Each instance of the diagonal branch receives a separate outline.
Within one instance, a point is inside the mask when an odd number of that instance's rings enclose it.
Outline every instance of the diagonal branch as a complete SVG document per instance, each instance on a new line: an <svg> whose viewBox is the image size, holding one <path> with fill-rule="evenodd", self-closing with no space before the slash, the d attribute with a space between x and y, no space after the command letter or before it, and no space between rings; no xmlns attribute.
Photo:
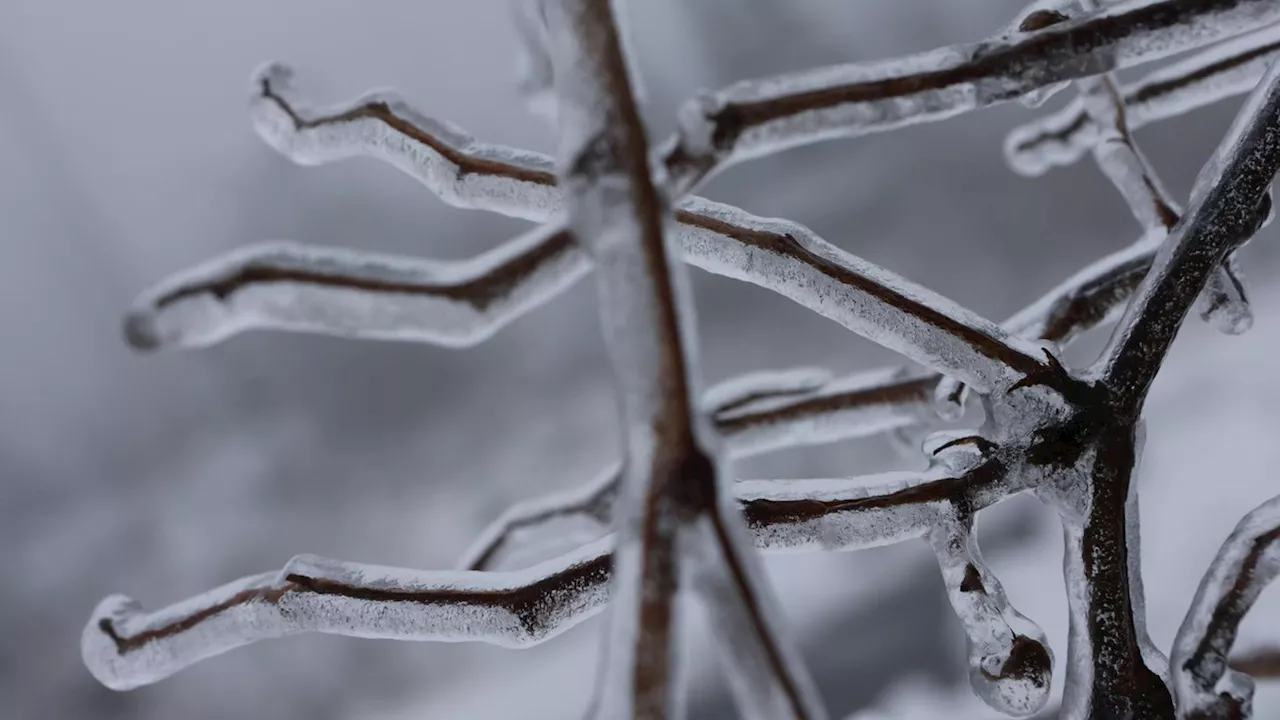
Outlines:
<svg viewBox="0 0 1280 720"><path fill-rule="evenodd" d="M1280 25L1272 25L1219 44L1155 71L1118 91L1126 107L1126 122L1130 131L1248 92L1254 88L1280 50ZM1089 152L1102 138L1103 126L1090 117L1081 98L1077 98L1058 111L1016 128L1006 138L1005 156L1013 170L1026 175L1039 175L1053 167L1071 164Z"/></svg>
<svg viewBox="0 0 1280 720"><path fill-rule="evenodd" d="M912 124L946 119L1068 81L1163 58L1239 34L1280 19L1280 7L1265 0L1130 0L1066 23L1052 25L1036 32L948 47L890 60L815 69L778 77L743 82L692 101L681 111L681 135L666 157L666 164L678 187L687 189L725 164L819 141L893 129Z"/></svg>
<svg viewBox="0 0 1280 720"><path fill-rule="evenodd" d="M478 142L458 127L418 112L392 90L372 91L353 101L325 108L313 108L296 93L293 85L294 71L287 65L275 62L264 65L253 76L250 112L255 130L266 143L299 165L316 165L354 157L370 156L388 163L418 180L448 204L461 208L480 209L532 220L545 220L561 210L563 199L556 187L554 162L544 155Z"/></svg>
<svg viewBox="0 0 1280 720"><path fill-rule="evenodd" d="M140 296L126 318L125 333L130 345L143 350L166 346L200 346L213 344L246 330L265 329L316 333L351 338L423 342L452 347L468 347L482 342L511 321L562 292L590 270L589 260L567 233L536 229L490 252L461 262L437 261L277 242L240 249L170 278Z"/></svg>
<svg viewBox="0 0 1280 720"><path fill-rule="evenodd" d="M1205 575L1175 640L1171 662L1172 678L1181 717L1223 720L1238 720L1249 716L1254 682L1246 675L1229 667L1228 660L1240 623L1266 586L1280 574L1280 496L1268 501L1246 515L1224 543Z"/></svg>
<svg viewBox="0 0 1280 720"><path fill-rule="evenodd" d="M1280 66L1273 67L1258 86L1198 178L1192 194L1191 208L1162 247L1098 365L1122 407L1137 411L1191 304L1203 289L1211 272L1232 250L1255 233L1268 211L1268 189L1280 165Z"/></svg>

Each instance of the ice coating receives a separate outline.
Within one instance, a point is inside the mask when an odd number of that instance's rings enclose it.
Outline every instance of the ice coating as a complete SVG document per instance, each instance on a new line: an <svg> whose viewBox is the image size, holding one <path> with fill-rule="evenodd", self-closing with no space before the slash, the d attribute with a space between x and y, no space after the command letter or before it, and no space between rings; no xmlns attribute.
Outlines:
<svg viewBox="0 0 1280 720"><path fill-rule="evenodd" d="M1126 109L1126 121L1131 131L1152 123L1171 118L1252 90L1280 50L1280 25L1271 25L1211 47L1155 71L1120 90ZM1039 175L1054 167L1073 163L1089 151L1101 138L1101 126L1089 117L1082 100L1076 99L1059 111L1019 127L1007 136L1004 156L1015 171L1028 176Z"/></svg>
<svg viewBox="0 0 1280 720"><path fill-rule="evenodd" d="M941 120L966 112L1015 99L1062 82L1160 59L1218 41L1280 19L1280 8L1266 0L1239 0L1225 4L1171 0L1130 0L1032 33L937 49L899 58L816 69L776 77L742 82L701 98L680 114L682 140L680 158L693 158L703 173L725 164L823 140L889 130L916 123Z"/></svg>
<svg viewBox="0 0 1280 720"><path fill-rule="evenodd" d="M717 567L732 580L722 596L701 595L715 610L738 615L735 671L746 675L738 701L743 710L766 709L772 717L819 720L826 716L798 651L776 619L769 585L758 568L734 505L723 498L733 491L723 456L700 407L697 336L687 270L672 234L669 202L674 189L657 186L649 164L650 153L632 82L635 66L625 50L611 2L596 0L548 0L543 6L549 21L549 45L555 76L560 133L558 164L573 236L595 259L605 340L619 397L625 452L614 519L617 538L612 606L594 717L678 717L682 706L678 643L680 612L677 591L691 579L709 574L708 557L718 557Z"/></svg>
<svg viewBox="0 0 1280 720"><path fill-rule="evenodd" d="M1119 395L1142 398L1177 333L1178 325L1203 288L1211 271L1232 251L1256 232L1270 209L1269 190L1280 162L1280 64L1272 67L1236 116L1232 126L1199 173L1192 190L1190 208L1168 240L1162 244L1099 363L1108 382Z"/></svg>
<svg viewBox="0 0 1280 720"><path fill-rule="evenodd" d="M1077 80L1086 116L1098 129L1098 137L1091 149L1095 162L1123 198L1145 233L1168 232L1176 225L1183 211L1169 193L1137 145L1132 135L1123 95L1111 73ZM1229 260L1223 266L1215 270L1198 302L1202 318L1226 334L1240 334L1252 326L1252 314L1235 264ZM1079 0L1084 10L1095 10L1098 5L1097 0Z"/></svg>
<svg viewBox="0 0 1280 720"><path fill-rule="evenodd" d="M611 532L613 517L613 506L616 501L622 468L616 463L599 473L591 483L569 491L545 496L513 505L484 530L459 561L458 568L468 570L493 570L503 566L503 561L512 546L538 547L562 540L560 526L571 520L577 524L594 526L598 538Z"/></svg>
<svg viewBox="0 0 1280 720"><path fill-rule="evenodd" d="M1008 384L1038 364L1034 350L1006 337L997 327L954 303L837 248L798 223L760 218L730 206L694 197L678 203L675 234L686 261L705 270L771 289L931 368L961 378L981 390ZM274 92L254 102L279 116L281 132L263 134L273 146L298 162L320 162L361 154L378 157L409 173L448 203L493 210L536 220L550 220L564 200L545 169L554 165L546 156L477 143L460 130L435 121L400 102L403 117L423 119L421 123L388 125L380 119L360 119L377 125L379 136L405 133L401 141L373 145L345 132L346 141L333 140L321 145L327 152L296 150L316 144L291 130L297 110L283 111L301 101L288 90L278 101ZM451 147L452 167L483 167L486 186L441 183L419 166L415 138L431 138L431 146ZM256 85L274 88L291 76L276 63L262 72ZM474 191L480 199L500 195L506 205L490 207L469 199ZM541 183L536 194L528 188Z"/></svg>
<svg viewBox="0 0 1280 720"><path fill-rule="evenodd" d="M310 108L293 89L294 72L289 66L275 62L264 65L253 77L250 108L254 129L267 144L300 165L314 165L366 155L384 161L421 182L446 203L459 207L486 210L525 219L542 220L561 210L561 196L554 188L554 166L546 156L478 142L457 127L419 112L393 91L373 91L353 101L324 108Z"/></svg>
<svg viewBox="0 0 1280 720"><path fill-rule="evenodd" d="M972 516L952 510L927 536L936 555L950 601L965 630L969 652L970 680L974 692L990 706L1007 714L1022 717L1036 713L1048 700L1052 670L1052 655L1039 628L1012 609L1000 583L982 560L972 528ZM1011 617L1016 624L1030 628L1027 634L1020 633L1011 623Z"/></svg>
<svg viewBox="0 0 1280 720"><path fill-rule="evenodd" d="M1017 491L996 463L986 463L964 474L956 475L940 464L924 472L893 472L847 479L807 479L782 482L769 480L742 480L735 484L735 493L744 510L748 527L753 531L757 547L773 550L839 550L869 548L924 536L961 501L974 503L975 510Z"/></svg>
<svg viewBox="0 0 1280 720"><path fill-rule="evenodd" d="M281 571L248 577L148 614L136 601L116 594L100 602L82 635L82 658L95 677L112 689L125 690L156 682L196 662L247 644L304 632L318 632L358 637L452 642L477 641L508 647L523 647L542 642L597 612L606 603L612 538L605 538L570 554L517 573L482 573L443 571L416 571L301 556L294 558Z"/></svg>
<svg viewBox="0 0 1280 720"><path fill-rule="evenodd" d="M242 248L175 275L141 295L130 311L125 322L126 339L137 349L212 345L245 330L262 329L297 331L353 338L420 342L452 347L466 347L481 343L511 321L563 291L590 271L590 261L565 232L538 228L490 252L465 261L440 261L276 242Z"/></svg>
<svg viewBox="0 0 1280 720"><path fill-rule="evenodd" d="M1252 677L1227 667L1227 659L1235 641L1239 624L1261 593L1280 573L1280 496L1269 500L1248 514L1225 541L1203 578L1175 640L1171 660L1172 685L1183 717L1233 719L1249 717L1254 688Z"/></svg>
<svg viewBox="0 0 1280 720"><path fill-rule="evenodd" d="M995 325L945 298L867 262L827 242L802 225L790 221L755 217L734 207L693 198L681 208L699 219L681 217L690 228L683 237L686 259L713 273L758 284L813 309L860 335L938 371L959 378L983 392L1008 385L1040 365L1038 351L1027 342L1011 337ZM740 242L728 245L721 240L727 234L733 234Z"/></svg>
<svg viewBox="0 0 1280 720"><path fill-rule="evenodd" d="M852 375L826 383L821 392L762 402L727 413L714 413L715 426L724 438L726 451L733 457L745 457L777 449L870 436L894 427L908 427L926 414L931 378L900 379L896 367ZM601 536L610 531L621 468L611 466L582 488L515 504L484 530L460 561L459 567L476 570L502 568L516 546L525 551L557 547L572 539L565 536L565 527ZM797 371L751 373L746 380L731 379L721 385L733 390L720 399L729 404L739 397L736 392L767 380L773 389L779 386L773 382L816 380L826 375L825 371L807 368ZM708 390L702 403L708 407L715 398ZM911 456L919 457L919 445L914 447Z"/></svg>
<svg viewBox="0 0 1280 720"><path fill-rule="evenodd" d="M728 412L771 399L810 395L829 383L834 377L830 371L820 367L798 367L782 370L765 370L751 372L729 378L706 389L702 395L702 404L710 412L717 414Z"/></svg>

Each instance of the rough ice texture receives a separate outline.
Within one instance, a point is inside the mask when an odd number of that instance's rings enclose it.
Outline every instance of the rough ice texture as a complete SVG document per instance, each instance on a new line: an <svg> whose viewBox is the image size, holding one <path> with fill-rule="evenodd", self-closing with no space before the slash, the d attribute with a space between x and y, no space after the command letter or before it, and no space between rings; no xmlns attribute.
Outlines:
<svg viewBox="0 0 1280 720"><path fill-rule="evenodd" d="M1280 574L1280 496L1268 501L1247 515L1225 541L1204 577L1175 640L1171 660L1173 686L1181 711L1187 717L1225 719L1248 717L1255 685L1250 677L1227 667L1228 656L1235 642L1239 624L1263 590Z"/></svg>
<svg viewBox="0 0 1280 720"><path fill-rule="evenodd" d="M1043 632L1011 606L999 581L982 560L972 528L972 516L954 511L929 533L928 539L936 555L950 601L965 630L969 652L970 681L975 693L992 707L1013 716L1027 716L1041 709L1048 700L1052 670L1052 657ZM1019 633L1018 627L1030 629L1028 634Z"/></svg>
<svg viewBox="0 0 1280 720"><path fill-rule="evenodd" d="M982 391L1004 387L1040 365L1035 347L1005 335L998 327L942 297L841 250L795 222L759 218L734 207L690 197L677 207L675 235L686 261L701 268L771 289L857 332L939 372L956 377ZM272 63L255 77L254 113L258 130L271 145L299 163L320 163L360 155L377 157L407 172L447 202L464 207L476 207L541 221L554 219L563 206L563 196L550 172L553 162L543 155L477 143L458 129L419 113L401 101L358 101L324 112L305 111L289 86L290 70ZM505 322L569 285L567 278L577 274L576 259L570 251L563 266L543 271L537 264L560 256L517 244L506 256L528 253L533 258L524 270L530 277L556 277L539 290L511 288L512 297L521 297L501 319ZM207 301L184 316L173 315L172 335L187 334L186 323L199 327L212 323L221 331L204 333L212 343L243 327L227 319L220 322ZM277 299L258 295L252 305L290 305L292 298ZM475 320L473 337L483 337L486 321ZM317 329L296 321L290 329ZM547 228L545 237L556 237L555 229ZM162 342L164 333L151 333Z"/></svg>
<svg viewBox="0 0 1280 720"><path fill-rule="evenodd" d="M1193 184L1189 209L1168 240L1162 244L1100 362L1113 389L1121 396L1143 397L1177 332L1180 322L1199 293L1208 274L1233 250L1255 233L1265 220L1265 203L1278 166L1276 148L1280 141L1280 128L1276 116L1280 107L1280 65L1274 65L1249 97Z"/></svg>
<svg viewBox="0 0 1280 720"><path fill-rule="evenodd" d="M975 109L1011 100L1060 82L1156 60L1218 41L1280 19L1280 7L1268 0L1236 0L1226 3L1168 0L1131 0L1037 32L938 49L905 57L817 69L760 80L745 81L699 99L680 114L685 155L699 157L714 156L720 165L828 139L894 129L908 124L941 120Z"/></svg>
<svg viewBox="0 0 1280 720"><path fill-rule="evenodd" d="M1125 102L1127 123L1130 130L1179 115L1252 90L1280 51L1280 25L1273 25L1222 43L1155 71L1134 83L1123 86L1120 93ZM1040 175L1055 166L1072 164L1089 151L1101 138L1101 126L1089 117L1082 100L1076 99L1059 111L1015 129L1006 139L1005 155L1012 169L1026 175Z"/></svg>
<svg viewBox="0 0 1280 720"><path fill-rule="evenodd" d="M297 556L279 572L251 576L148 614L135 600L117 594L101 601L82 634L82 655L92 674L111 689L125 690L156 682L198 661L250 643L303 632L320 632L358 637L452 642L477 641L508 647L526 647L556 635L601 609L608 598L610 537L565 556L520 572L492 573L418 571L337 561L311 556Z"/></svg>
<svg viewBox="0 0 1280 720"><path fill-rule="evenodd" d="M818 369L804 368L795 370L753 373L726 381L704 393L703 405L711 415L731 457L744 457L788 447L818 444L874 435L891 428L915 426L929 410L931 378L903 378L897 367L861 373L816 385L830 375ZM460 568L489 569L507 566L514 558L526 554L541 555L572 542L577 538L594 539L610 531L621 470L612 465L589 484L567 492L513 505L485 530L460 560ZM778 393L781 388L796 390L795 394ZM912 449L912 458L919 456L919 445ZM760 391L768 389L768 397L759 397Z"/></svg>
<svg viewBox="0 0 1280 720"><path fill-rule="evenodd" d="M252 77L251 116L255 130L266 143L298 164L315 165L358 156L368 156L383 160L423 183L445 202L456 207L486 210L521 218L541 220L561 210L562 197L554 188L554 165L546 156L478 142L458 127L418 112L393 91L373 91L353 101L324 108L310 108L293 88L293 70L281 63L268 63ZM494 168L520 167L520 175L495 174Z"/></svg>
<svg viewBox="0 0 1280 720"><path fill-rule="evenodd" d="M563 291L590 270L589 258L563 233L537 229L490 252L465 261L438 261L278 242L245 247L174 276L140 296L125 321L126 338L137 348L210 345L249 329L291 330L352 338L422 342L461 348L482 342L512 320Z"/></svg>

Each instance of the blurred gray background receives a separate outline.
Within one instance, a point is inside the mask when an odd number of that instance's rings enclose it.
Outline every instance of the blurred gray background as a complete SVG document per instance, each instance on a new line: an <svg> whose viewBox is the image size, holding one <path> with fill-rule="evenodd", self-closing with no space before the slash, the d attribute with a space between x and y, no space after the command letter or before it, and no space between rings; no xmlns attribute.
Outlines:
<svg viewBox="0 0 1280 720"><path fill-rule="evenodd" d="M0 6L0 497L0 716L7 718L309 718L577 718L586 706L596 664L598 620L529 651L305 636L262 644L212 659L150 688L119 694L100 687L79 663L79 633L95 602L123 591L153 609L245 574L279 567L296 552L423 568L449 568L479 530L511 502L584 483L618 454L613 400L589 281L468 351L252 333L210 350L138 356L124 347L119 320L135 294L164 275L236 246L273 238L455 259L481 252L524 229L519 221L451 209L390 168L365 159L308 169L293 166L257 141L247 122L247 77L265 59L295 63L301 91L320 103L343 100L373 86L395 86L426 112L460 124L481 139L550 151L550 132L526 114L514 87L514 29L500 0L211 2L5 0ZM1005 168L999 149L1007 129L1044 111L1012 105L938 124L799 150L732 168L704 189L714 199L807 224L835 243L1000 320L1092 259L1136 238L1137 228L1117 195L1089 162L1028 181ZM1280 261L1273 225L1244 254L1259 319L1250 335L1227 339L1191 320L1153 395L1143 473L1143 545L1152 633L1167 648L1208 559L1239 516L1275 491L1278 381L1271 360L1280 344ZM963 642L926 546L915 543L862 553L771 556L768 568L835 717L883 702L900 715L989 717L965 687ZM702 87L813 65L880 58L983 37L1012 18L1018 1L631 0L629 12L653 136L666 135L679 102ZM898 362L892 355L765 291L696 273L705 380L754 369L816 363L840 372ZM1019 499L984 515L985 548L1015 602L1048 630L1060 661L1066 650L1059 530L1042 507ZM1236 100L1139 132L1141 144L1180 199L1237 108ZM849 475L907 466L881 438L778 454L739 464L742 477ZM696 615L689 649L693 717L733 717ZM1280 598L1268 593L1244 635L1274 641ZM1086 363L1105 332L1068 356Z"/></svg>

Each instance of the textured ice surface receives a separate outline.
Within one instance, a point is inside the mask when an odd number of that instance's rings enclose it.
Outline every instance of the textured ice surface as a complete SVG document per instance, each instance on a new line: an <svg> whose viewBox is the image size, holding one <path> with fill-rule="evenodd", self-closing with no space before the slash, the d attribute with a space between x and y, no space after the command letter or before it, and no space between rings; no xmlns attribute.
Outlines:
<svg viewBox="0 0 1280 720"><path fill-rule="evenodd" d="M1280 52L1280 25L1272 25L1224 42L1154 71L1136 82L1123 86L1120 92L1125 101L1128 126L1132 131L1151 123L1177 116L1253 89L1270 63ZM1073 163L1090 150L1101 138L1101 126L1087 116L1082 99L1076 99L1057 112L1017 128L1006 138L1005 155L1013 170L1028 175L1039 175L1053 167Z"/></svg>
<svg viewBox="0 0 1280 720"><path fill-rule="evenodd" d="M562 292L591 269L589 259L573 242L551 230L534 230L490 252L465 261L438 261L278 242L245 247L172 277L143 294L135 303L126 321L127 338L137 347L210 345L249 329L300 331L353 338L422 342L461 348L482 342L511 321Z"/></svg>
<svg viewBox="0 0 1280 720"><path fill-rule="evenodd" d="M117 595L106 598L98 606L82 634L82 655L92 674L110 688L122 690L156 682L196 662L247 644L302 632L318 632L369 638L455 642L478 641L509 647L524 647L557 635L602 608L607 600L608 556L613 541L607 537L566 556L518 572L490 573L417 571L300 556L293 559L281 571L248 577L154 612L146 613L136 601ZM527 587L555 585L536 594L537 603L529 603Z"/></svg>
<svg viewBox="0 0 1280 720"><path fill-rule="evenodd" d="M904 57L815 69L769 78L741 82L698 99L680 114L683 141L690 155L715 155L723 163L771 154L794 146L943 119L1020 96L1075 78L1161 59L1254 29L1280 18L1280 7L1267 0L1251 0L1160 12L1155 6L1176 5L1155 0L1130 0L1035 34L1065 38L1039 54L1024 49L1042 47L1023 34L937 49ZM1147 19L1139 22L1123 19L1130 14Z"/></svg>
<svg viewBox="0 0 1280 720"><path fill-rule="evenodd" d="M1235 640L1239 623L1265 588L1280 574L1280 496L1268 501L1247 515L1225 541L1204 577L1175 640L1171 661L1173 687L1180 707L1201 712L1226 707L1223 695L1249 706L1254 690L1252 678L1227 667L1227 660Z"/></svg>

